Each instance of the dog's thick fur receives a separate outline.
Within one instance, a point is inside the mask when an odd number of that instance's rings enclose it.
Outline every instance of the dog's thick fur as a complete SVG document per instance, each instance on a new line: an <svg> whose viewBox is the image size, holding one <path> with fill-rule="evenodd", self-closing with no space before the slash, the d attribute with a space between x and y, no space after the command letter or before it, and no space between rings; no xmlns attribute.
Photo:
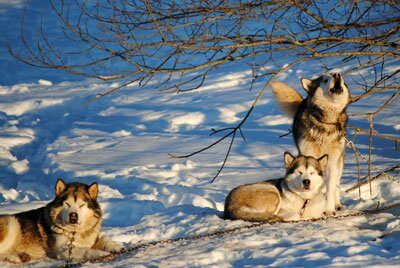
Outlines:
<svg viewBox="0 0 400 268"><path fill-rule="evenodd" d="M98 191L98 186L96 182L89 186L85 184L75 182L67 184L61 179L58 179L55 190L56 195L53 201L44 207L33 210L12 215L6 215L0 216L0 260L3 260L18 263L31 261L47 257L61 259L67 259L72 258L73 260L82 261L106 255L110 252L119 250L121 248L108 238L99 236L101 227L102 217L102 213L99 205L97 201ZM72 253L70 257L68 245L70 242L73 232L75 232Z"/></svg>
<svg viewBox="0 0 400 268"><path fill-rule="evenodd" d="M282 111L290 116L294 117L293 126L293 134L295 142L300 154L311 156L318 158L326 154L329 156L329 160L326 173L327 183L327 191L326 214L329 216L335 214L336 209L341 209L340 196L340 179L343 171L345 152L345 135L347 120L347 116L346 109L350 100L350 94L347 86L339 73L332 73L323 75L314 80L304 79L301 80L302 85L307 93L307 97L304 100L297 91L289 86L281 82L272 82L271 86Z"/></svg>
<svg viewBox="0 0 400 268"><path fill-rule="evenodd" d="M325 198L322 190L324 183L323 172L328 161L328 156L326 155L318 159L301 155L295 158L289 153L285 151L284 160L287 171L285 178L260 182L240 186L232 190L226 198L224 216L228 219L238 219L250 221L293 220L319 218L323 215L325 207Z"/></svg>

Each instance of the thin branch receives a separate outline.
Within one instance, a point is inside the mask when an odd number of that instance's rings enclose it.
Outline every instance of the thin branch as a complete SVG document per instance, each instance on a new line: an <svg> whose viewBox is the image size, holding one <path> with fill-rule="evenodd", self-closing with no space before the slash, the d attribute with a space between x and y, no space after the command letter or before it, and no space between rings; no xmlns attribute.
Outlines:
<svg viewBox="0 0 400 268"><path fill-rule="evenodd" d="M382 171L380 173L369 179L368 179L368 175L365 176L361 178L362 182L361 181L355 185L345 190L346 193L353 191L360 188L360 187L370 183L371 182L380 178L383 176L389 177L388 173L389 174L394 171L400 168L400 164L396 164L398 165L393 166ZM365 180L366 178L367 180Z"/></svg>

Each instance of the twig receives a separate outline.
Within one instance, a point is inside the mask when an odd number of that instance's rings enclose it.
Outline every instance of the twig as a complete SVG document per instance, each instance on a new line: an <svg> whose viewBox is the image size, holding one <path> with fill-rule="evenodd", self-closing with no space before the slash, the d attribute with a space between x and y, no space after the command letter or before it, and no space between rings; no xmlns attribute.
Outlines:
<svg viewBox="0 0 400 268"><path fill-rule="evenodd" d="M230 153L235 137L236 133L236 132L237 131L233 132L231 141L230 142L227 152L224 159L223 163L219 169L216 174L210 182L213 183L219 175L225 166L226 163Z"/></svg>
<svg viewBox="0 0 400 268"><path fill-rule="evenodd" d="M236 132L239 131L241 132L241 128L251 114L253 110L256 106L268 87L269 83L275 76L293 66L308 59L309 58L300 58L283 67L274 73L267 81L262 89L258 94L254 100L251 106L245 115L239 123L239 124L234 127L225 128L218 130L213 129L212 135L219 132L227 130L232 130L226 134L222 137L216 141L207 146L193 152L189 154L183 155L177 155L169 153L172 158L188 158L195 155L205 151L213 147L232 135L232 139L231 141L223 162L221 168L217 172L216 176L214 176L211 182L215 181L222 171L231 152L232 145L236 136ZM243 139L245 137L242 135Z"/></svg>
<svg viewBox="0 0 400 268"><path fill-rule="evenodd" d="M360 165L358 156L357 151L354 147L355 146L350 146L354 153L357 165L357 181L359 185L361 181L360 175L361 177L360 169ZM357 129L356 131L355 129L352 141L352 144L354 144L357 133ZM361 186L358 187L359 193L359 198L361 198Z"/></svg>
<svg viewBox="0 0 400 268"><path fill-rule="evenodd" d="M346 127L349 128L351 128L355 130L358 133L366 134L374 136L382 139L386 139L391 141L398 142L400 141L400 137L397 137L389 135L381 134L377 132L373 131L374 132L370 133L370 130L366 130L359 127L354 126L350 125Z"/></svg>
<svg viewBox="0 0 400 268"><path fill-rule="evenodd" d="M368 177L370 194L372 197L372 191L371 174L371 164L372 166L371 159L372 149L373 125L373 116L371 113L368 117L369 123L369 136L368 153Z"/></svg>
<svg viewBox="0 0 400 268"><path fill-rule="evenodd" d="M289 129L287 133L280 135L279 138L282 138L291 134L292 133L294 132L290 129Z"/></svg>
<svg viewBox="0 0 400 268"><path fill-rule="evenodd" d="M359 188L364 185L373 181L380 178L380 177L385 175L386 177L390 176L388 174L400 168L400 164L398 164L396 165L391 167L381 172L370 179L359 183L356 184L358 185L355 185L344 191L347 193L353 191L358 188ZM361 180L368 178L368 175L367 175L363 177L362 176Z"/></svg>

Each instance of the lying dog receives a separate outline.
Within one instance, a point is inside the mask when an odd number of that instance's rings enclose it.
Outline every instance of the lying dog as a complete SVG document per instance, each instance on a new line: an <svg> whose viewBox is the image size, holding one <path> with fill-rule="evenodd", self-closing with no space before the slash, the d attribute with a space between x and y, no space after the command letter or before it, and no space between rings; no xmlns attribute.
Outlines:
<svg viewBox="0 0 400 268"><path fill-rule="evenodd" d="M323 215L325 207L325 198L323 193L321 192L324 184L323 174L329 157L325 155L318 159L301 155L295 158L289 153L285 151L284 160L287 171L284 178L268 181L259 182L240 186L232 190L227 197L225 203L225 210L224 214L226 219L239 219L249 221L294 220L320 218Z"/></svg>
<svg viewBox="0 0 400 268"><path fill-rule="evenodd" d="M12 215L6 215L0 216L0 260L15 262L25 262L46 257L68 260L82 261L91 259L106 255L110 252L120 250L120 247L114 243L110 238L99 236L102 222L102 214L101 209L97 201L98 191L98 186L96 182L89 186L85 184L75 182L67 184L60 178L55 185L55 196L54 200L44 207L33 210ZM68 246L72 240L74 246Z"/></svg>
<svg viewBox="0 0 400 268"><path fill-rule="evenodd" d="M349 103L350 95L348 88L343 79L339 73L332 73L323 75L313 80L305 79L301 80L303 87L307 93L307 98L303 99L297 91L284 83L278 82L272 82L270 83L278 103L283 111L294 118L292 130L295 142L300 154L312 156L316 158L326 154L330 157L327 165L326 176L327 193L326 214L330 216L335 214L336 209L341 209L342 207L340 200L340 181L344 165L345 149L345 139L347 119L346 109Z"/></svg>

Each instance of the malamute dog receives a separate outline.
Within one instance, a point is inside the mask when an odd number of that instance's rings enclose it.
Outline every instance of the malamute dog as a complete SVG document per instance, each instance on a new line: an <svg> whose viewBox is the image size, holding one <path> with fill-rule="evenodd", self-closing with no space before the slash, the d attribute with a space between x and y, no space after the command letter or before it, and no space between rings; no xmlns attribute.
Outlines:
<svg viewBox="0 0 400 268"><path fill-rule="evenodd" d="M324 184L323 172L328 161L328 156L325 155L318 159L312 157L300 155L296 158L286 151L284 155L284 160L287 171L284 178L239 186L231 191L227 197L225 203L225 210L224 215L226 219L240 219L248 221L295 220L320 218L323 214L325 210L325 198L322 191Z"/></svg>
<svg viewBox="0 0 400 268"><path fill-rule="evenodd" d="M119 250L121 248L108 238L99 236L102 220L102 213L99 205L97 201L98 191L98 185L95 183L88 185L76 182L66 184L61 178L56 182L55 191L55 196L54 200L44 207L33 210L12 215L6 215L0 216L0 260L15 262L25 262L46 257L61 259L70 259L82 261L106 255L110 252ZM68 246L72 240L73 246Z"/></svg>
<svg viewBox="0 0 400 268"><path fill-rule="evenodd" d="M307 93L307 97L304 100L297 91L284 83L278 82L272 82L271 85L276 98L282 110L289 115L294 117L293 128L293 134L295 142L300 154L311 156L318 158L326 154L329 156L329 160L326 171L327 184L327 191L326 214L330 216L335 214L336 209L341 209L339 186L344 164L345 150L345 133L347 121L347 116L346 109L349 103L350 95L348 88L343 79L339 73L334 73L330 74L325 74L315 79L311 80L302 78L301 82L303 87Z"/></svg>

